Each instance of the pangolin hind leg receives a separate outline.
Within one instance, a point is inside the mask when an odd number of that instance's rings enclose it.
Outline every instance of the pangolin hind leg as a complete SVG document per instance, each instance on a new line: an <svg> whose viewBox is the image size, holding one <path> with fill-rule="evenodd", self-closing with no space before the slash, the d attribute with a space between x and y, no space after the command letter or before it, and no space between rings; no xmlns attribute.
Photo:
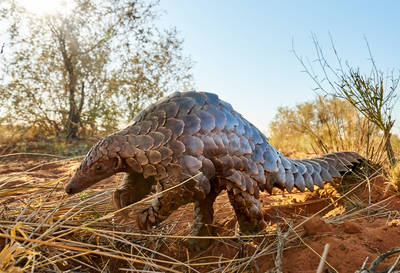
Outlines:
<svg viewBox="0 0 400 273"><path fill-rule="evenodd" d="M263 230L265 226L263 219L263 215L261 210L260 201L252 195L247 192L242 191L235 194L233 190L229 190L228 195L229 199L235 211L236 216L240 227L241 232L248 234L254 234L259 232Z"/></svg>
<svg viewBox="0 0 400 273"><path fill-rule="evenodd" d="M130 173L125 175L123 179L123 183L119 185L117 189L113 192L113 200L114 206L118 209L120 209L136 202L144 198L148 194L150 193L152 186L155 182L153 178L149 177L148 179L144 179L143 175L138 173Z"/></svg>
<svg viewBox="0 0 400 273"><path fill-rule="evenodd" d="M212 188L211 187L211 191L207 194L205 199L199 200L194 200L194 218L191 236L211 236L214 234L212 225L213 221L214 212L213 205L216 198L220 192L219 190L217 191ZM210 245L212 239L202 239L190 238L185 241L185 245L190 249L194 251L198 251L206 248Z"/></svg>

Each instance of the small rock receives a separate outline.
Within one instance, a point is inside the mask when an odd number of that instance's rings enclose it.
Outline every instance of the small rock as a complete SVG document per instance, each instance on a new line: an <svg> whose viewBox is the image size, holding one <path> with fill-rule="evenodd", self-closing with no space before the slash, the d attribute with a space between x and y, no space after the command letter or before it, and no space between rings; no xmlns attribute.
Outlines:
<svg viewBox="0 0 400 273"><path fill-rule="evenodd" d="M322 218L318 217L313 217L304 224L303 227L306 233L306 235L315 235L321 233L331 232L332 230L329 224L326 223Z"/></svg>
<svg viewBox="0 0 400 273"><path fill-rule="evenodd" d="M360 227L356 224L352 222L348 221L345 221L343 224L344 228L344 232L350 234L360 233L361 231Z"/></svg>

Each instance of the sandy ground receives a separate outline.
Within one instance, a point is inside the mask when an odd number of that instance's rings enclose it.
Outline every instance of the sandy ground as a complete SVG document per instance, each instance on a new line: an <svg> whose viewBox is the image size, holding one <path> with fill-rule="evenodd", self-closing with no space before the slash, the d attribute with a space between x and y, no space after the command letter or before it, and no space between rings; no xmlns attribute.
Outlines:
<svg viewBox="0 0 400 273"><path fill-rule="evenodd" d="M381 176L372 180L369 186L365 183L336 202L332 202L347 193L338 193L331 187L324 191L287 194L277 190L272 195L262 194L264 218L269 225L268 229L274 231L278 222L284 234L288 229L288 223L297 229L290 232L284 244L282 263L283 272L316 272L325 245L330 244L324 272L354 272L359 269L368 256L369 264L379 255L396 247L400 247L400 197L385 183ZM189 252L178 238L160 242L150 240L144 243L149 247L155 247L160 252L180 260L205 263L220 259L236 259L259 253L261 247L276 243L276 237L267 232L265 237L261 238L243 240L231 238L215 240L208 249L197 253ZM63 176L70 176L79 163L75 161L50 162L55 159L24 158L20 157L0 160L0 186L9 188L27 181L44 181L57 179ZM218 236L233 236L238 233L236 219L225 192L219 196L215 204L215 225ZM192 205L187 205L172 214L163 224L163 230L168 229L175 235L189 234L192 215ZM276 251L267 251L253 260L245 267L239 268L238 272L265 272L275 267ZM111 189L119 183L120 175L97 184L94 189ZM19 193L11 194L0 200L0 211L19 198ZM209 272L216 269L215 265L196 265L197 270L201 272ZM379 269L392 265L398 256L394 255L382 263ZM109 266L118 272L123 263L116 260L110 260ZM134 219L129 226L137 231ZM57 188L61 193L64 182ZM0 252L2 246L0 241Z"/></svg>

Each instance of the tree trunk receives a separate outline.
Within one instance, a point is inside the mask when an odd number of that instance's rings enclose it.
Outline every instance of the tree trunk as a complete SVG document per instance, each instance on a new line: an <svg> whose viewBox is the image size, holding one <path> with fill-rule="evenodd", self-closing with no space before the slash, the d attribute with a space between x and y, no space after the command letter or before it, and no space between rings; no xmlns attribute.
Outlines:
<svg viewBox="0 0 400 273"><path fill-rule="evenodd" d="M78 138L78 133L80 118L79 113L75 110L77 110L75 106L72 104L70 104L70 107L69 111L67 129L66 131L67 135L67 139L68 141L73 140Z"/></svg>
<svg viewBox="0 0 400 273"><path fill-rule="evenodd" d="M69 58L67 62L65 62L66 66L66 70L68 71L69 80L68 84L69 100L69 108L67 128L66 127L67 139L69 141L75 139L77 139L78 132L80 119L80 112L76 104L75 98L76 90L76 86L77 82L73 67L71 62Z"/></svg>
<svg viewBox="0 0 400 273"><path fill-rule="evenodd" d="M63 32L63 30L60 30L60 34L58 35L61 53L63 58L64 66L68 77L67 88L69 103L69 107L68 118L66 126L66 134L67 142L78 138L78 132L80 120L80 116L82 108L82 104L78 107L76 102L75 97L77 90L77 77L73 60L74 57L72 53L68 54L66 44L66 36Z"/></svg>
<svg viewBox="0 0 400 273"><path fill-rule="evenodd" d="M395 157L391 143L391 135L390 131L384 131L385 148L387 155L390 166L392 167L394 166L396 161Z"/></svg>

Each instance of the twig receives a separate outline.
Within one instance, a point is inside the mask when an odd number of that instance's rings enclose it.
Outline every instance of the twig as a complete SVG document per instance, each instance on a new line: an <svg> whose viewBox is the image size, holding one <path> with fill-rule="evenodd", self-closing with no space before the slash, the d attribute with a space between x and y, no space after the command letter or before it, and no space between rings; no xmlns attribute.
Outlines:
<svg viewBox="0 0 400 273"><path fill-rule="evenodd" d="M396 253L398 253L400 252L400 248L395 248L378 256L373 262L368 269L368 272L372 272L371 273L375 272L376 267L385 259L390 256Z"/></svg>
<svg viewBox="0 0 400 273"><path fill-rule="evenodd" d="M317 273L321 273L323 269L323 267L325 263L326 258L329 250L329 246L331 246L327 243L324 248L323 253L321 257L321 258L317 271Z"/></svg>
<svg viewBox="0 0 400 273"><path fill-rule="evenodd" d="M397 265L399 265L400 259L400 255L399 255L396 260L395 262L390 268L388 272L389 273L390 273L394 270Z"/></svg>
<svg viewBox="0 0 400 273"><path fill-rule="evenodd" d="M367 262L368 262L369 258L368 256L367 256L363 263L363 264L360 270L362 272L364 270L365 270Z"/></svg>
<svg viewBox="0 0 400 273"><path fill-rule="evenodd" d="M275 261L275 267L274 272L277 273L282 273L282 258L283 254L284 240L281 229L279 223L279 214L277 209L276 214L276 218L277 226L276 231L277 235L277 251Z"/></svg>
<svg viewBox="0 0 400 273"><path fill-rule="evenodd" d="M273 271L275 273L282 273L282 261L284 246L285 242L289 235L292 229L292 223L287 221L284 218L284 221L288 224L288 228L289 227L287 232L283 234L281 228L279 224L279 219L281 219L277 209L276 214L276 221L277 226L276 231L277 235L277 249L275 261L275 267Z"/></svg>
<svg viewBox="0 0 400 273"><path fill-rule="evenodd" d="M67 158L64 156L60 156L51 154L41 153L14 153L10 154L0 155L0 158L4 158L9 157L23 155L40 156L50 157L61 158Z"/></svg>

